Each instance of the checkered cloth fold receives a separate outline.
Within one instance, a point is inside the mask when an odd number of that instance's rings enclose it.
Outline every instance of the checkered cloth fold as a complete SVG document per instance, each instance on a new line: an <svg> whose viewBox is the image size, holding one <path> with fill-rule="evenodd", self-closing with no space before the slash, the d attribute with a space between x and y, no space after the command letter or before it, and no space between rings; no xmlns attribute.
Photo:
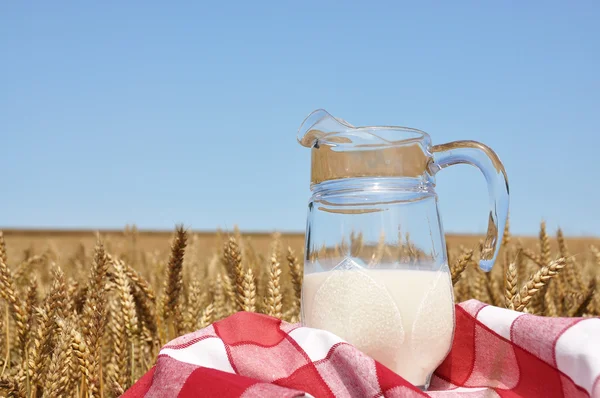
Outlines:
<svg viewBox="0 0 600 398"><path fill-rule="evenodd" d="M123 395L127 398L142 397L217 397L221 398L274 397L526 397L600 397L600 318L549 318L520 313L470 300L456 306L456 330L451 352L435 372L429 392L422 392L393 372L329 332L288 323L260 314L239 312L206 328L177 338L162 348L154 367Z"/></svg>

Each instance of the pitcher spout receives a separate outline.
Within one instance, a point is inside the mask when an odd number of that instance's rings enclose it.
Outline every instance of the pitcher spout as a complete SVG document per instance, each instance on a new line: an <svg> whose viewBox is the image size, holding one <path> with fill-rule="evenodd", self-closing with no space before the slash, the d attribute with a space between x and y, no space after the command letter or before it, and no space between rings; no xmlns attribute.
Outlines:
<svg viewBox="0 0 600 398"><path fill-rule="evenodd" d="M314 146L316 142L330 135L342 133L354 127L342 119L336 118L323 109L318 109L309 114L302 123L297 134L297 140L302 145L310 148Z"/></svg>

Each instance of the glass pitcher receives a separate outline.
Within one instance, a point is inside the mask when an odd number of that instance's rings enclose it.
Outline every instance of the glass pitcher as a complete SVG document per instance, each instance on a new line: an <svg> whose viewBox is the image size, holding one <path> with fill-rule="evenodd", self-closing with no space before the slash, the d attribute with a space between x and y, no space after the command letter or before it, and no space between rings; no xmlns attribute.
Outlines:
<svg viewBox="0 0 600 398"><path fill-rule="evenodd" d="M427 390L432 373L447 355L451 347L455 327L453 293L442 225L438 209L434 175L449 165L464 163L478 167L487 179L490 201L489 226L481 255L480 268L487 272L492 268L500 247L508 210L508 188L505 170L496 154L485 145L472 141L459 141L432 146L429 134L415 129L391 126L355 127L319 109L305 119L298 132L298 142L311 149L311 196L308 205L301 312L302 325L330 331L397 373L416 386Z"/></svg>

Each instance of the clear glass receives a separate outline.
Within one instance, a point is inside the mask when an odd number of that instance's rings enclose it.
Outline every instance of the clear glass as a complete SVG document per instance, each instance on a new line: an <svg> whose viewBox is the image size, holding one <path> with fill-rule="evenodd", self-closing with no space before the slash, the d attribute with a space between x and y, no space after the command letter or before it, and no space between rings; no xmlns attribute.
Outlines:
<svg viewBox="0 0 600 398"><path fill-rule="evenodd" d="M504 170L497 156L484 145L469 140L432 147L429 135L418 130L399 127L354 127L322 110L310 114L299 129L298 141L312 151L311 188L312 194L308 206L301 316L303 325L330 331L352 344L420 388L427 389L432 373L448 354L454 335L454 315L453 292L447 260L443 228L438 209L434 175L443 168L456 163L469 163L481 169L488 182L491 207L488 234L480 267L487 272L491 269L500 245L508 208L508 189Z"/></svg>

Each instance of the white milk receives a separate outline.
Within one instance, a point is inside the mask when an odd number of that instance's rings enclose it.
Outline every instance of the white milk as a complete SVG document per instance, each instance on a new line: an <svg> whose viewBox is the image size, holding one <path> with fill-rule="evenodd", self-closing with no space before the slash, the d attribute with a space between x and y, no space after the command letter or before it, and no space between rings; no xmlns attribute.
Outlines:
<svg viewBox="0 0 600 398"><path fill-rule="evenodd" d="M442 271L368 269L336 270L305 275L303 284L302 299L303 320L306 326L327 330L335 334L417 386L427 386L428 378L448 353L452 342L454 327L454 310L451 280L446 266Z"/></svg>

